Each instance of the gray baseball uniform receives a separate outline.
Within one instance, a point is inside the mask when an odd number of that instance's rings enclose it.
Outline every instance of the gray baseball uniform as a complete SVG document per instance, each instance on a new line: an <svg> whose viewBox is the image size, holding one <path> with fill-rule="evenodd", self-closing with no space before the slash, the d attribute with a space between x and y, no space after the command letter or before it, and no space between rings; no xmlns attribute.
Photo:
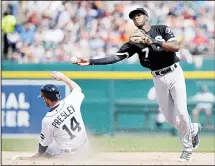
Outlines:
<svg viewBox="0 0 215 166"><path fill-rule="evenodd" d="M90 59L90 65L99 65L115 63L122 60L130 57L134 55L134 54L138 54L141 65L144 67L151 69L158 103L164 115L167 122L179 130L181 141L184 147L184 151L191 152L193 147L192 143L192 139L198 132L198 124L191 123L190 117L187 110L187 101L185 80L182 69L179 63L179 58L177 57L175 52L166 51L158 46L142 44L127 42L120 49L115 56L108 57L99 59ZM152 25L150 31L146 33L150 37L159 41L172 41L177 40L172 32L167 25Z"/></svg>

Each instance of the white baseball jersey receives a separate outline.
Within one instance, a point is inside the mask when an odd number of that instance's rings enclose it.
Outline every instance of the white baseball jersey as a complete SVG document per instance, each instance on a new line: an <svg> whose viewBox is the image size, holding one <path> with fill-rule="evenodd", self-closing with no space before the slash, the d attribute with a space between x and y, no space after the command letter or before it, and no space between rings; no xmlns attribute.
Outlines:
<svg viewBox="0 0 215 166"><path fill-rule="evenodd" d="M84 98L84 94L78 90L77 89L73 89L71 93L52 108L46 115L43 119L42 122L42 126L40 144L44 147L50 147L52 150L51 154L55 154L58 153L53 151L56 151L60 152L60 150L69 149L75 149L73 150L80 148L87 140L87 136L80 109L81 104Z"/></svg>

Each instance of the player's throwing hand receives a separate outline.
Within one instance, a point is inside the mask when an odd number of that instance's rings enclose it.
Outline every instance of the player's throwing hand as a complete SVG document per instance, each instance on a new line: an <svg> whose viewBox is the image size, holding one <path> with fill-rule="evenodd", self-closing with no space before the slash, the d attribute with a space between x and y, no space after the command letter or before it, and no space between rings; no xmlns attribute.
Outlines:
<svg viewBox="0 0 215 166"><path fill-rule="evenodd" d="M80 66L87 66L90 65L90 62L88 58L83 58L81 57L81 58L78 58L78 60L77 63L75 63L76 64L80 65ZM74 64L74 63L73 64Z"/></svg>

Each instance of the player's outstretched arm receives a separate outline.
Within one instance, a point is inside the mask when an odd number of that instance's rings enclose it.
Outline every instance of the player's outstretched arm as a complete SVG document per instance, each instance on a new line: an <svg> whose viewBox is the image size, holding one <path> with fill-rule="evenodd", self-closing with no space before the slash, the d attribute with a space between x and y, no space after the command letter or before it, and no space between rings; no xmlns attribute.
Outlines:
<svg viewBox="0 0 215 166"><path fill-rule="evenodd" d="M77 58L79 59L75 62L71 62L74 64L77 64L81 66L96 65L104 65L116 63L122 60L127 58L128 56L125 54L121 55L117 55L109 56L104 58L96 59L81 58Z"/></svg>
<svg viewBox="0 0 215 166"><path fill-rule="evenodd" d="M76 83L72 80L68 78L68 77L63 74L64 73L54 71L54 72L51 73L51 76L55 79L59 81L63 81L64 82L72 89L76 89L80 91L82 91L81 87Z"/></svg>

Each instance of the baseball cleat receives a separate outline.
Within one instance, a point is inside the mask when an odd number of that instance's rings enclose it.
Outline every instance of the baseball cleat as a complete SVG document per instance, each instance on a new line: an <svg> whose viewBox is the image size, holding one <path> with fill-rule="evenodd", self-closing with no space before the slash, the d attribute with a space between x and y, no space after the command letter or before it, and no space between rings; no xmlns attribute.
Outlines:
<svg viewBox="0 0 215 166"><path fill-rule="evenodd" d="M178 160L180 162L184 162L189 161L191 156L192 152L183 151L181 155Z"/></svg>
<svg viewBox="0 0 215 166"><path fill-rule="evenodd" d="M194 150L198 148L200 144L200 141L199 134L202 128L201 124L198 123L198 131L196 135L196 137L195 135L192 139L192 143L193 147Z"/></svg>

